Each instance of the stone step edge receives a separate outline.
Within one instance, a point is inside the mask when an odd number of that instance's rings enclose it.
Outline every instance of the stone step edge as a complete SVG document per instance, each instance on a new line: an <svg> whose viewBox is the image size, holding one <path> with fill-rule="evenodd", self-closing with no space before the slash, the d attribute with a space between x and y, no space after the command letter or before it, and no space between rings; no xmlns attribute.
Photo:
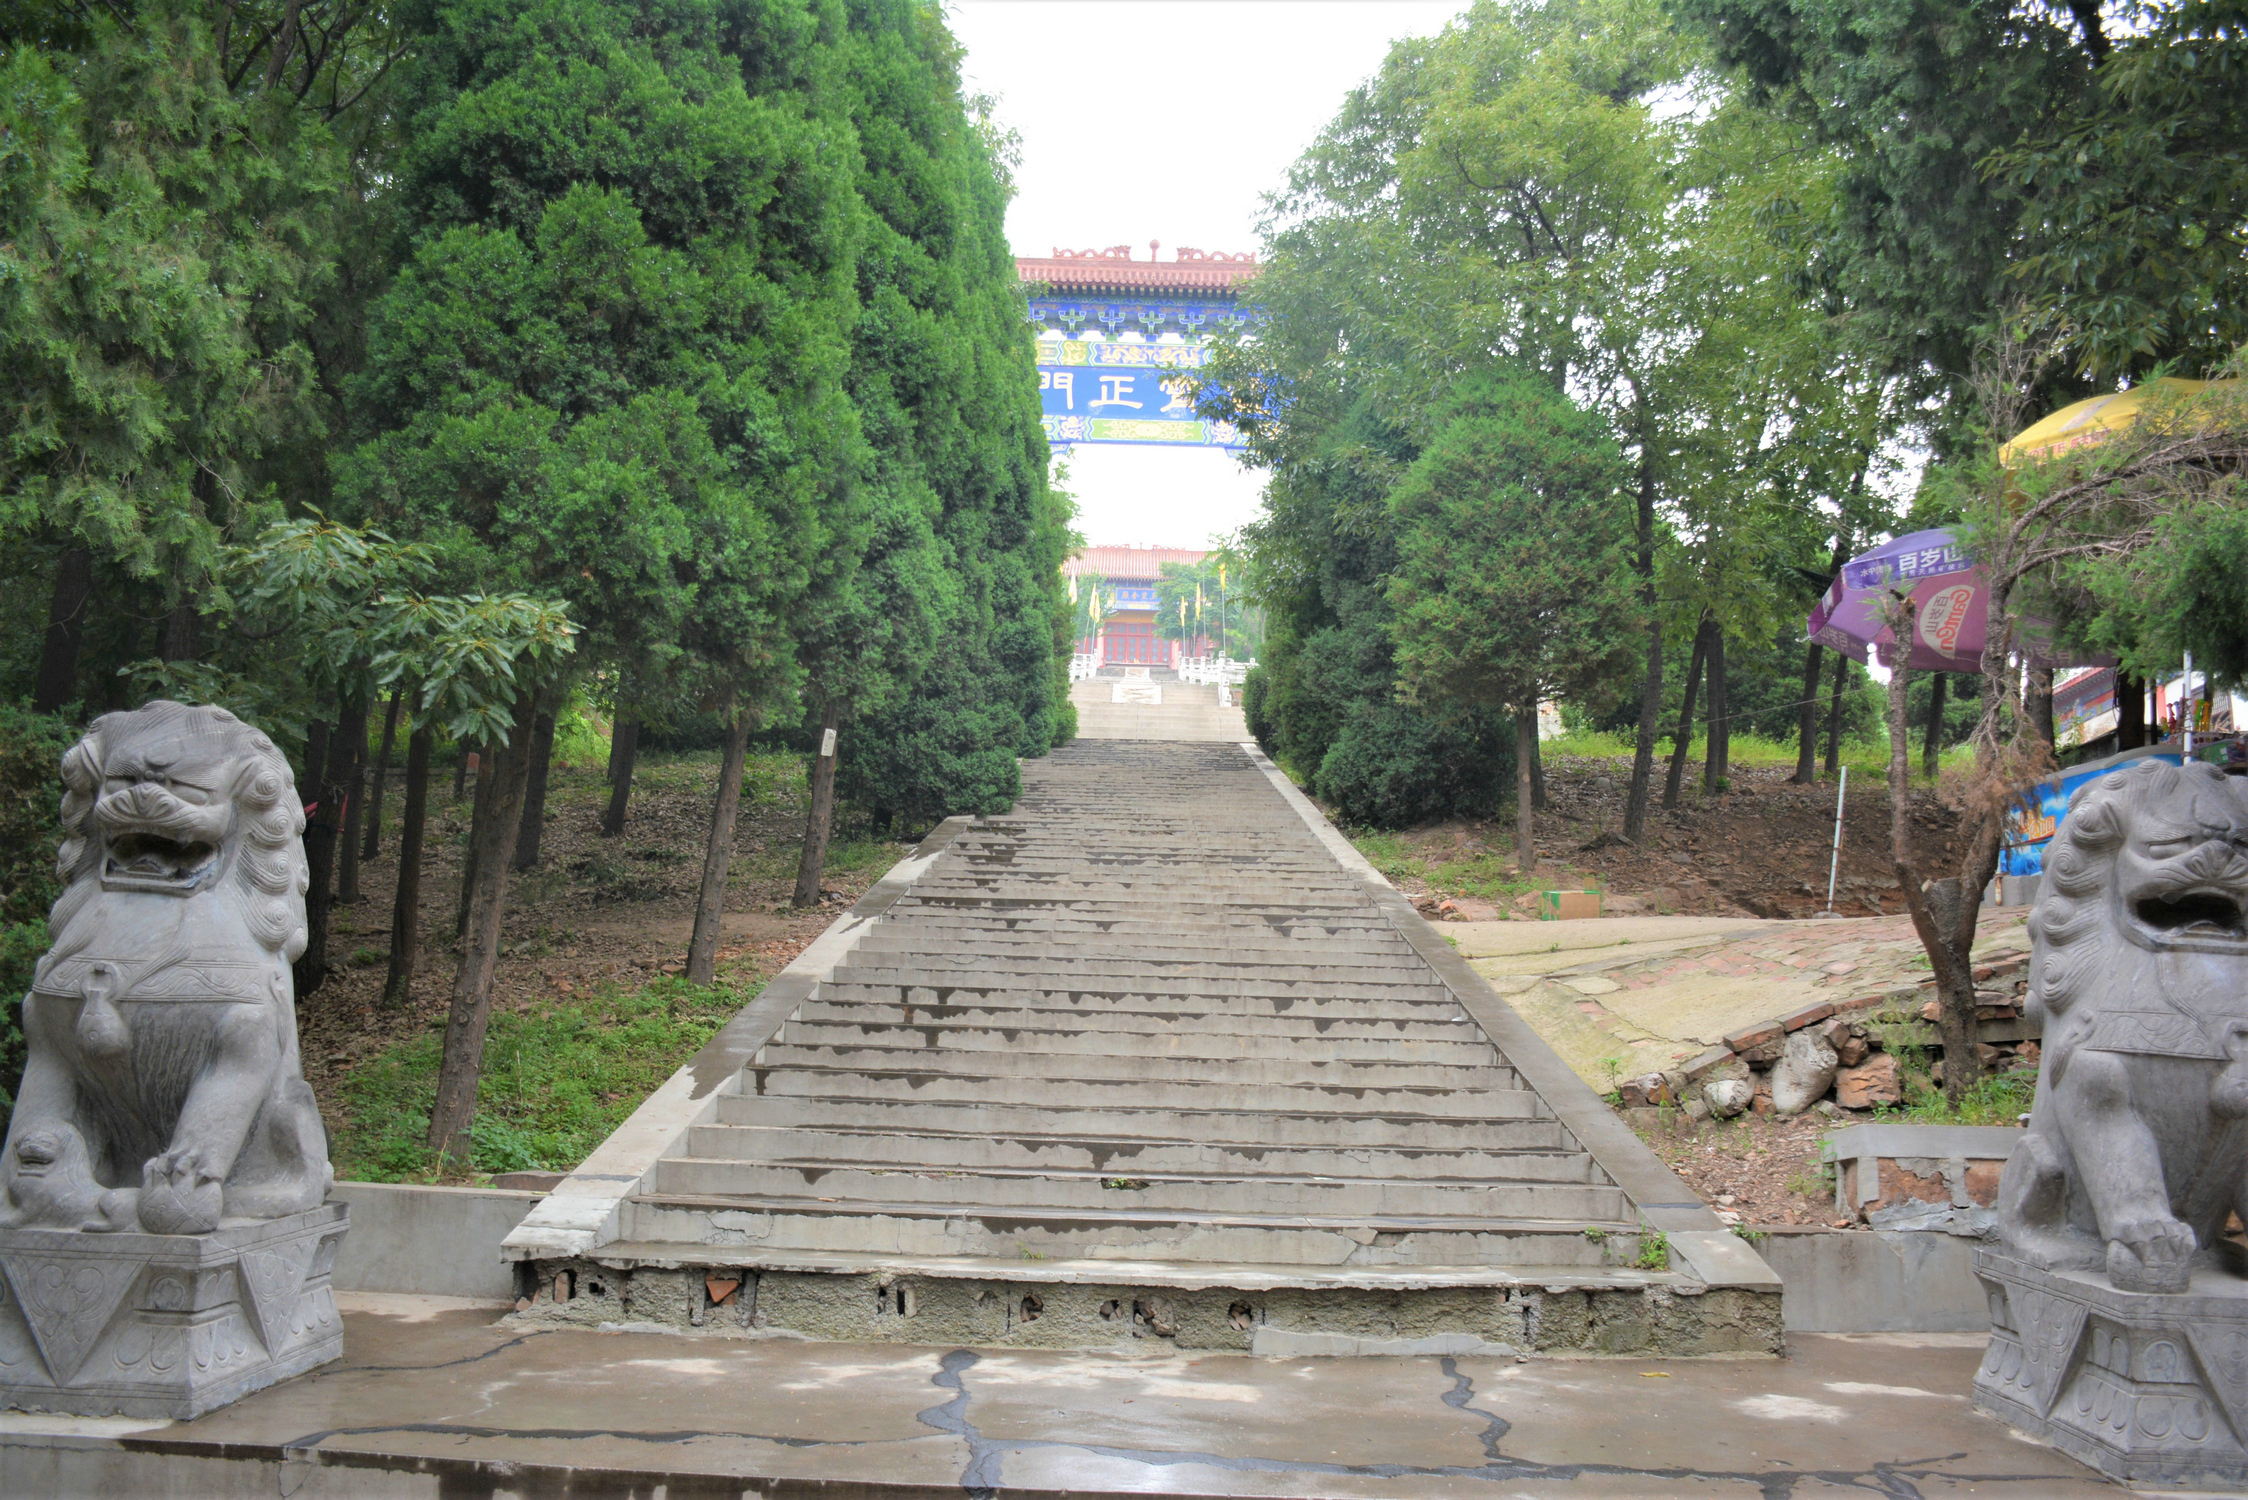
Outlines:
<svg viewBox="0 0 2248 1500"><path fill-rule="evenodd" d="M1660 1287L1690 1289L1699 1283L1679 1271L1651 1271L1622 1267L1427 1265L1391 1267L1322 1267L1256 1262L1194 1262L1088 1258L935 1257L869 1252L769 1249L757 1246L613 1240L581 1257L605 1267L666 1269L719 1268L814 1274L854 1275L875 1272L893 1277L1058 1284L1087 1283L1156 1286L1179 1289L1418 1291L1445 1288L1533 1288L1557 1294L1575 1290Z"/></svg>
<svg viewBox="0 0 2248 1500"><path fill-rule="evenodd" d="M1130 1171L1118 1166L1102 1169L989 1164L966 1166L917 1166L833 1158L717 1157L701 1155L670 1155L665 1163L820 1172L824 1176L840 1172L937 1178L968 1183L989 1178L1077 1183L1123 1181L1147 1185L1208 1185L1219 1187L1297 1186L1421 1188L1585 1187L1613 1191L1612 1184L1537 1177L1437 1176L1385 1179L1299 1172L1253 1174L1172 1169ZM1544 1155L1583 1158L1582 1152L1556 1149ZM818 1187L815 1181L806 1183L807 1191Z"/></svg>
<svg viewBox="0 0 2248 1500"><path fill-rule="evenodd" d="M1044 1225L1075 1222L1115 1226L1152 1225L1338 1233L1473 1233L1546 1237L1583 1237L1588 1230L1617 1237L1643 1234L1641 1226L1623 1220L1502 1218L1433 1214L1330 1215L1284 1212L1265 1214L1027 1205L989 1206L784 1197L756 1194L639 1192L630 1196L631 1203L656 1208L691 1211L781 1213L836 1218L961 1219ZM1612 1193L1620 1190L1603 1185L1579 1184Z"/></svg>

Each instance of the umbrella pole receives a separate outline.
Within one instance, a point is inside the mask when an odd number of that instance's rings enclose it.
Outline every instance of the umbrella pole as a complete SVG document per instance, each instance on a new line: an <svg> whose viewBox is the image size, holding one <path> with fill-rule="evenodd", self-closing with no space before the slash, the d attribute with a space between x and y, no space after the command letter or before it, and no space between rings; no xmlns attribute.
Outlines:
<svg viewBox="0 0 2248 1500"><path fill-rule="evenodd" d="M1840 768L1833 852L1830 862L1830 879L1826 910L1832 912L1839 864L1839 852L1843 829L1845 799L1847 784L1848 767L1846 764Z"/></svg>

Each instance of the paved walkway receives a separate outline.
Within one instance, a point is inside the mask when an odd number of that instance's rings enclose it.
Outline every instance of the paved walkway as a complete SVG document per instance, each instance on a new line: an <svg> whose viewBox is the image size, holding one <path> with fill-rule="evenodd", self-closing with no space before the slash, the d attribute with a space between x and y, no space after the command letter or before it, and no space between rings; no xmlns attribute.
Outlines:
<svg viewBox="0 0 2248 1500"><path fill-rule="evenodd" d="M1181 1357L935 1348L494 1328L495 1308L422 1299L346 1298L346 1361L189 1424L0 1415L0 1467L8 1494L387 1496L529 1494L734 1496L911 1497L1168 1495L1630 1500L1809 1500L1826 1495L1983 1496L2062 1500L2121 1493L2072 1461L1972 1411L1966 1395L1984 1340L1961 1336L1793 1337L1788 1361Z"/></svg>
<svg viewBox="0 0 2248 1500"><path fill-rule="evenodd" d="M1440 924L1440 930L1582 1078L1598 1089L1610 1088L1612 1076L1633 1077L1678 1065L1742 1029L1811 1006L1915 986L1929 975L1924 951L1908 917L1794 921L1658 916L1536 923L1482 922ZM1985 911L1974 952L1985 962L2028 952L2025 909Z"/></svg>

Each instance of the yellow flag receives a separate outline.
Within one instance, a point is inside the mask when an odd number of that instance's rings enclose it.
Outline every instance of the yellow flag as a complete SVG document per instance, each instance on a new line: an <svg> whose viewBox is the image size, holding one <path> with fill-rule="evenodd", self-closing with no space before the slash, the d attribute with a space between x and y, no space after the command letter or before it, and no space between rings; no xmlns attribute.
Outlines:
<svg viewBox="0 0 2248 1500"><path fill-rule="evenodd" d="M1226 586L1226 567L1222 562L1219 569L1219 580L1222 588Z"/></svg>
<svg viewBox="0 0 2248 1500"><path fill-rule="evenodd" d="M1068 586L1068 596L1070 601L1073 605L1078 602L1078 585L1076 576L1072 575L1069 579Z"/></svg>
<svg viewBox="0 0 2248 1500"><path fill-rule="evenodd" d="M1179 602L1180 623L1183 630L1186 623L1187 617L1187 606L1186 601L1182 597Z"/></svg>

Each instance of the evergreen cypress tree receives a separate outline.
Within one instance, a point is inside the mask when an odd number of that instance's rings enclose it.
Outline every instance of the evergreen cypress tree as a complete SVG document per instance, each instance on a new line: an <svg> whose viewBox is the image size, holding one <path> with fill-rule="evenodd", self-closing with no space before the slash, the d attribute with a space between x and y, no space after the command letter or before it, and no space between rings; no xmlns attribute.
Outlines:
<svg viewBox="0 0 2248 1500"><path fill-rule="evenodd" d="M385 431L358 453L348 487L367 520L444 546L454 567L484 583L556 593L585 628L585 654L686 680L741 726L795 686L790 622L834 530L857 450L856 419L842 383L855 300L851 133L832 79L839 14L803 0L687 0L654 9L599 0L422 0L407 13L417 49L403 91L407 123L398 190L410 254L372 319L364 395ZM465 1155L526 754L528 717L520 715L493 779L495 858L479 858L430 1140L447 1157Z"/></svg>
<svg viewBox="0 0 2248 1500"><path fill-rule="evenodd" d="M859 688L860 726L841 743L839 776L852 799L920 827L952 813L1002 811L1019 792L1018 756L1038 756L1065 735L1068 610L1059 569L1067 545L1066 504L1049 488L1026 306L1002 224L1010 186L959 96L958 48L933 10L904 0L857 0L847 74L866 167L861 190L871 211L860 266L861 316L851 381L875 455L872 483L899 536L925 516L939 568L894 566L859 589L863 616L915 622L881 671L890 690L874 696ZM830 655L827 681L848 682L837 653ZM815 673L815 699L828 699Z"/></svg>

